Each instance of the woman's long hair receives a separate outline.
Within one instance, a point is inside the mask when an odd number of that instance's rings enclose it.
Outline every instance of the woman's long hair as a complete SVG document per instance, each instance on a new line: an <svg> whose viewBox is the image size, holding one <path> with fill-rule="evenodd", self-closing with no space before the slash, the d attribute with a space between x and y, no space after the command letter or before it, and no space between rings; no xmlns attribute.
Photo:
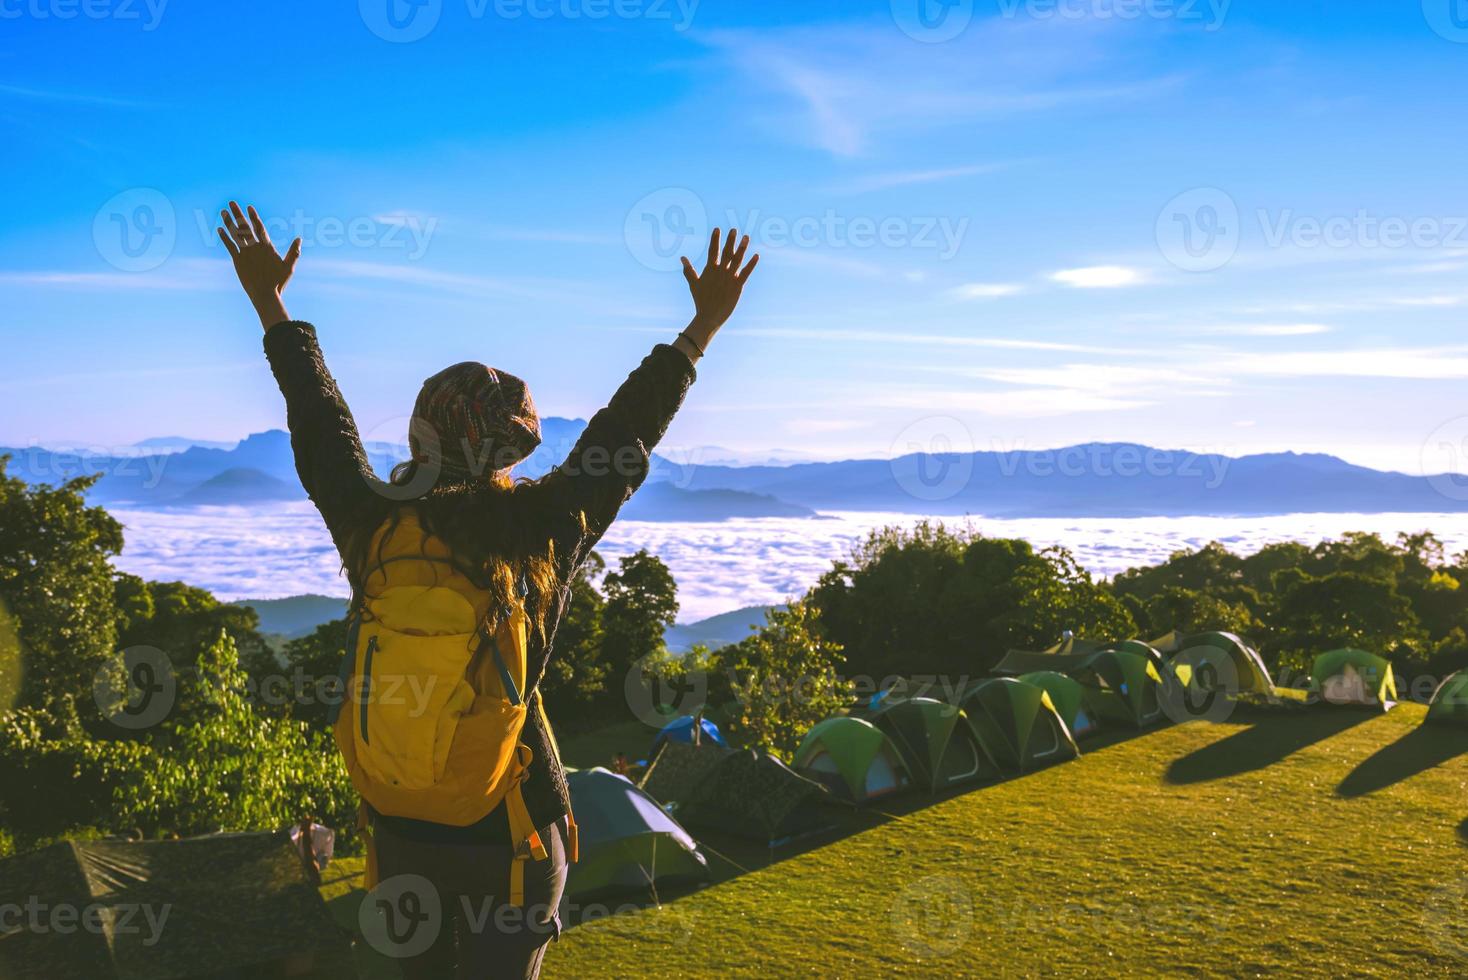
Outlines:
<svg viewBox="0 0 1468 980"><path fill-rule="evenodd" d="M555 472L539 480L513 479L504 471L475 483L453 482L435 486L422 496L397 503L381 536L378 527L360 528L348 544L346 571L355 595L360 596L370 570L383 560L381 553L408 509L415 513L423 530L448 546L457 570L492 598L485 629L494 629L499 611L520 600L522 580L525 588L524 605L531 629L544 643L546 617L557 597L555 529L567 516L553 507L545 484L557 478ZM395 467L387 483L400 488L412 484L418 475L419 462L410 460ZM371 554L373 539L378 540L377 554Z"/></svg>

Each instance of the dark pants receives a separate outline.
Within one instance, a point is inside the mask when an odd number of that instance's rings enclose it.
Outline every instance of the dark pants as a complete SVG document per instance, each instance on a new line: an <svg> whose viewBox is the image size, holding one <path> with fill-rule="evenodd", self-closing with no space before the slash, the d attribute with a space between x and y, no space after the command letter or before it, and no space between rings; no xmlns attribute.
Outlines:
<svg viewBox="0 0 1468 980"><path fill-rule="evenodd" d="M386 884L397 875L414 875L428 880L436 893L441 914L435 941L424 953L399 960L405 980L480 980L504 978L536 980L547 944L560 934L559 907L567 875L567 825L564 818L539 831L548 852L548 860L526 862L524 883L525 905L519 908L507 905L513 851L508 845L494 844L429 842L398 836L378 822L374 830L379 882Z"/></svg>

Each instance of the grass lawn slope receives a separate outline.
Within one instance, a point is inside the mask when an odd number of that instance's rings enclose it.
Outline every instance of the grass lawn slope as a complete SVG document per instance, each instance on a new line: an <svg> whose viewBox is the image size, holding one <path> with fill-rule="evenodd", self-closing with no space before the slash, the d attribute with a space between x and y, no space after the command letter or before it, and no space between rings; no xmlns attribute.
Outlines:
<svg viewBox="0 0 1468 980"><path fill-rule="evenodd" d="M1081 760L914 808L893 802L894 819L865 816L866 828L740 875L711 855L726 879L692 895L572 927L546 957L546 977L694 976L1063 975L1398 975L1461 976L1468 972L1468 731L1420 727L1423 708L1406 704L1384 716L1349 709L1241 710L1225 725L1191 723L1101 745L1087 743ZM343 922L352 922L360 896L345 879L326 891ZM759 855L735 855L747 868Z"/></svg>

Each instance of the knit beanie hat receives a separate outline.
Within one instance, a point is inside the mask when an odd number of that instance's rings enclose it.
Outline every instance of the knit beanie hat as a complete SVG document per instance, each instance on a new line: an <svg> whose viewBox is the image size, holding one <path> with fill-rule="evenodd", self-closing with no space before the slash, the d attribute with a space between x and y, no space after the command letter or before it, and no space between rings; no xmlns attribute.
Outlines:
<svg viewBox="0 0 1468 980"><path fill-rule="evenodd" d="M439 465L439 484L473 482L512 466L529 456L541 442L540 422L526 383L519 378L477 362L460 362L425 380L416 402L409 446L414 460L423 465Z"/></svg>

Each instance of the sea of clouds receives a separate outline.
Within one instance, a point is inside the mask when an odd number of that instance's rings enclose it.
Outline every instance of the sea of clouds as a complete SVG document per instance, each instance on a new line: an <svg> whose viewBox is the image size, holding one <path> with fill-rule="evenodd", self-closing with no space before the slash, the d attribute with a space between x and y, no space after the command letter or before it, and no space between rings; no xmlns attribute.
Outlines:
<svg viewBox="0 0 1468 980"><path fill-rule="evenodd" d="M923 518L897 513L835 512L818 519L744 519L713 523L617 522L596 549L610 562L644 547L664 559L679 584L680 622L690 622L743 606L781 602L802 593L872 530L887 525L910 526ZM126 529L126 548L116 564L123 570L155 580L181 580L207 589L224 599L269 598L308 593L346 596L348 589L333 545L313 505L303 502L248 508L207 507L173 511L113 510ZM968 519L974 528L988 536L1026 538L1038 547L1061 545L1070 549L1090 572L1104 576L1165 559L1171 552L1219 541L1238 553L1248 553L1274 541L1297 540L1312 544L1351 531L1375 531L1390 540L1399 532L1434 531L1454 554L1468 548L1468 514L1303 514L1265 517Z"/></svg>

